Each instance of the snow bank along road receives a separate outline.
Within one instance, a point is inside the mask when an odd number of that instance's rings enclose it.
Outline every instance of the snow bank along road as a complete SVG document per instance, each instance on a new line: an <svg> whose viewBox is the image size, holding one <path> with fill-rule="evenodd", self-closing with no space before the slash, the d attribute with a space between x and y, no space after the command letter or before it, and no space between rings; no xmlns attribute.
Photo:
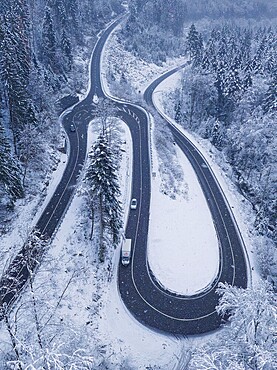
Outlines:
<svg viewBox="0 0 277 370"><path fill-rule="evenodd" d="M133 143L133 169L132 196L138 199L138 208L130 213L125 232L126 238L132 239L132 262L127 268L120 264L118 268L118 285L121 296L127 308L140 322L155 329L171 333L184 335L202 333L213 330L219 327L221 321L214 309L219 299L215 291L217 283L221 281L243 287L247 286L247 271L243 247L238 231L220 188L214 176L205 160L194 146L178 130L171 126L176 142L188 157L194 167L210 208L215 223L219 241L220 265L219 273L216 279L208 290L193 296L179 296L163 289L155 280L150 271L147 259L147 242L149 222L149 212L151 188L151 179L149 153L148 118L146 112L137 106L112 99L117 107L119 117L125 121L131 132ZM63 124L68 134L70 143L70 151L67 166L63 176L52 198L37 223L37 229L47 237L51 238L60 222L70 202L77 179L85 159L87 139L87 127L89 122L94 116L94 109L93 96L103 97L107 96L102 89L100 73L102 49L110 33L121 20L117 20L103 32L94 49L92 56L90 70L91 85L86 98L63 116ZM7 278L1 281L1 298L8 304L12 302L26 282L29 274L24 258L18 256L8 270ZM159 82L175 71L171 71L150 85L145 94L145 98L148 104L152 105L152 92ZM70 132L69 128L72 123L75 127L76 132ZM21 255L26 256L26 249L22 248ZM34 248L34 257L37 252ZM32 269L36 267L35 262Z"/></svg>

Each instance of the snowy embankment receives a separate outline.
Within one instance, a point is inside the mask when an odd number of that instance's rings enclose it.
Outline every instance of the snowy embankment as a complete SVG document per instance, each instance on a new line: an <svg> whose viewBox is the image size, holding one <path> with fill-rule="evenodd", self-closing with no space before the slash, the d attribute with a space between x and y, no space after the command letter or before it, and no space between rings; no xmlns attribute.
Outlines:
<svg viewBox="0 0 277 370"><path fill-rule="evenodd" d="M13 259L21 249L31 231L35 226L46 205L49 201L53 194L53 193L61 178L66 165L67 156L59 152L55 156L56 160L55 168L51 174L49 174L45 183L40 183L41 179L37 179L37 187L41 191L36 191L37 195L29 194L23 199L17 201L15 214L8 231L5 235L0 235L0 276L4 273Z"/></svg>

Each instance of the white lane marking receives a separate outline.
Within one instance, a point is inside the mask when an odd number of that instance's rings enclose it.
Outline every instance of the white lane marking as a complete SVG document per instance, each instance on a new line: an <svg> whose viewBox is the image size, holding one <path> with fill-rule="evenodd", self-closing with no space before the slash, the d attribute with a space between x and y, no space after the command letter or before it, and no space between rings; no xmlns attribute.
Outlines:
<svg viewBox="0 0 277 370"><path fill-rule="evenodd" d="M133 284L138 294L145 303L155 311L164 316L169 318L173 320L185 322L188 321L192 321L201 319L212 315L217 311L215 310L205 315L200 316L192 318L180 318L169 315L167 313L163 312L155 307L151 304L148 301L140 292L135 281L134 274L134 258L132 258L131 272ZM142 164L141 159L140 162L140 174L141 172L140 181L140 197L139 206L138 210L139 210L136 227L136 229L133 247L133 254L134 256L136 246L136 242L138 234L138 221L140 217L141 213L141 205L142 183ZM141 147L141 130L140 125L138 125L139 133L140 133L139 138L139 155L140 159L142 154ZM146 259L145 263L146 263L148 276L155 289L159 290L157 286L153 283L152 278L149 273L148 264ZM146 258L147 258L147 252L146 254ZM173 299L176 297L172 297ZM165 292L160 291L163 293Z"/></svg>
<svg viewBox="0 0 277 370"><path fill-rule="evenodd" d="M198 164L198 163L194 155L194 152L198 152L198 155L199 153L201 157L203 157L201 153L197 149L194 145L189 139L185 137L185 135L175 127L169 123L175 130L191 144L195 149L196 150L190 151L190 152L195 161L198 165L199 169L202 173L202 174L205 179L214 200L214 204L215 204L217 208L228 239L228 242L232 256L232 259L234 266L235 264L234 252L233 249L228 230L227 230L224 218L221 211L216 199L214 193L211 188L206 176L203 170L203 166ZM216 180L215 181L216 185L217 185L218 189L221 194L224 201L224 203L227 209L228 209L228 207L225 201L221 190L218 186ZM234 269L232 281L232 285L234 284L235 276L235 267ZM215 179L215 176L210 168L210 173L213 178ZM221 243L219 243L221 253L223 252L222 249ZM222 272L222 263L220 272ZM207 168L209 167L205 164Z"/></svg>
<svg viewBox="0 0 277 370"><path fill-rule="evenodd" d="M192 318L180 318L172 316L158 309L148 302L140 292L136 284L134 276L134 259L132 259L132 263L131 267L132 277L133 284L138 294L145 303L155 311L166 317L167 317L173 320L185 322L188 321L192 321L202 319L210 316L217 312L215 310L205 315L199 316ZM219 210L219 214L222 219L232 254L232 258L234 263L234 258L232 245L230 241L229 235L226 228L220 209ZM147 261L146 262L148 276L154 287L154 288L159 290L164 294L166 293L159 289L156 284L153 283L152 277L149 272L149 269ZM173 299L190 300L195 299L199 299L201 296L191 297L177 297L170 295ZM136 243L138 232L138 221L137 224L135 236L133 247L134 249L133 254L135 253ZM139 156L141 160L141 135L139 137ZM142 188L142 166L140 165L141 178L140 183L140 191ZM138 220L140 218L141 210L141 195L140 193L139 214ZM235 268L234 266L233 277L233 282L234 284L235 272ZM141 129L137 121L140 134L141 134ZM219 245L222 254L222 247L219 241ZM209 292L206 290L203 296ZM220 272L222 272L222 263L221 268ZM205 174L203 173L203 174L207 181ZM211 289L215 288L213 285ZM212 193L214 198L213 191ZM209 182L208 185L210 187ZM147 259L147 253L146 256Z"/></svg>

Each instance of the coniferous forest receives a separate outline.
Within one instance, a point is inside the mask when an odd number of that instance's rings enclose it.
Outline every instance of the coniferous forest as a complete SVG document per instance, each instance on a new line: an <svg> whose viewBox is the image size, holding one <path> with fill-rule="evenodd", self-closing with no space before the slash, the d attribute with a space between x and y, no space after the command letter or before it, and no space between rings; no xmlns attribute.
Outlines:
<svg viewBox="0 0 277 370"><path fill-rule="evenodd" d="M30 172L38 170L47 171L47 167L51 164L51 158L45 158L44 143L39 141L40 133L44 132L47 143L50 148L56 141L58 109L54 109L56 102L62 95L62 90L70 85L68 80L78 73L78 66L73 60L77 51L85 42L84 35L87 28L92 36L91 48L97 34L102 27L117 14L123 10L118 0L91 1L62 1L33 1L25 0L21 1L5 0L1 4L0 15L1 41L0 70L1 74L0 87L1 100L0 123L1 157L0 174L1 207L13 208L16 199L24 197L24 193L30 177ZM75 94L79 87L73 82L69 88L68 94Z"/></svg>

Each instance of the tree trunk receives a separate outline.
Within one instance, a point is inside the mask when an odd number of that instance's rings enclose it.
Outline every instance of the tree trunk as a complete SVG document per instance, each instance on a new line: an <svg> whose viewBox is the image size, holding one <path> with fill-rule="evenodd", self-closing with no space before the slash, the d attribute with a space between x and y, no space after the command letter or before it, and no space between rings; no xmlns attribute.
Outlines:
<svg viewBox="0 0 277 370"><path fill-rule="evenodd" d="M91 220L92 224L91 222L91 227L90 240L92 240L94 229L94 220L95 216L94 207L92 203L91 205L91 216L92 222Z"/></svg>
<svg viewBox="0 0 277 370"><path fill-rule="evenodd" d="M6 312L3 312L3 314L5 322L7 329L8 332L11 340L13 349L15 353L16 359L18 363L17 364L19 370L23 370L23 368L21 364L19 351L18 350L15 336L12 330L12 328L10 324L8 316L8 312L5 310ZM4 311L4 309L2 310Z"/></svg>
<svg viewBox="0 0 277 370"><path fill-rule="evenodd" d="M104 227L104 223L103 206L103 197L101 193L100 196L99 200L100 210L100 219L99 236L99 258L100 262L104 262L104 242L103 237Z"/></svg>
<svg viewBox="0 0 277 370"><path fill-rule="evenodd" d="M35 298L33 286L32 276L32 272L30 272L30 287L32 299L33 308L35 321L36 329L37 333L38 343L40 347L42 350L43 352L43 347L41 335L40 331L40 325L38 317L36 300Z"/></svg>

